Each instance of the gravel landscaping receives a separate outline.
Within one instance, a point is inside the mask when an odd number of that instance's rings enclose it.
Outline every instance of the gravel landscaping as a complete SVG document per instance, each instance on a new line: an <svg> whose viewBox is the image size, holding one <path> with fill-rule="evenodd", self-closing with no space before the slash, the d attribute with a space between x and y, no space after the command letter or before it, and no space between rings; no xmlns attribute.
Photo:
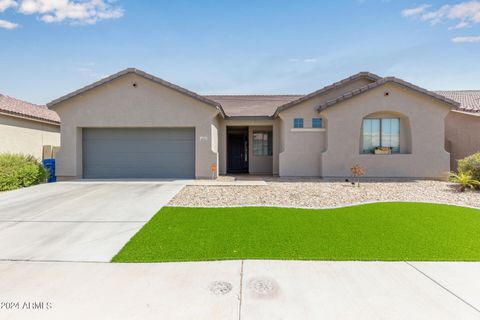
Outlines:
<svg viewBox="0 0 480 320"><path fill-rule="evenodd" d="M311 179L305 180L272 179L264 186L250 186L244 185L238 186L204 185L187 186L170 201L169 206L201 207L250 206L272 206L318 208L336 207L368 202L389 201L429 202L468 206L480 208L480 192L469 191L462 193L455 190L451 183L439 181L419 180L374 180L362 181L360 188L344 181Z"/></svg>

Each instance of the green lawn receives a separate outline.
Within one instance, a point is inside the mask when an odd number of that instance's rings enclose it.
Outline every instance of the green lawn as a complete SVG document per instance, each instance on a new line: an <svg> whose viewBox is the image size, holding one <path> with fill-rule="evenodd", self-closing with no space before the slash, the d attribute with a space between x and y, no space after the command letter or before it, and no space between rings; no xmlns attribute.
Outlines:
<svg viewBox="0 0 480 320"><path fill-rule="evenodd" d="M317 210L262 207L220 208L190 208L164 207L136 234L112 260L114 262L146 262L245 259L348 260L383 260L387 261L406 260L441 261L480 261L480 210L446 205L415 203L377 203L344 208Z"/></svg>

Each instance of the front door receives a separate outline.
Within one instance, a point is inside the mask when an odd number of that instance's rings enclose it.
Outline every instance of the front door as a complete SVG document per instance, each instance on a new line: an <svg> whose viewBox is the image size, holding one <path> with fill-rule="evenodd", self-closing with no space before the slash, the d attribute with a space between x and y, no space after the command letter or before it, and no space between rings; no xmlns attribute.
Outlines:
<svg viewBox="0 0 480 320"><path fill-rule="evenodd" d="M227 173L248 173L248 128L243 129L233 129L228 132L227 137Z"/></svg>

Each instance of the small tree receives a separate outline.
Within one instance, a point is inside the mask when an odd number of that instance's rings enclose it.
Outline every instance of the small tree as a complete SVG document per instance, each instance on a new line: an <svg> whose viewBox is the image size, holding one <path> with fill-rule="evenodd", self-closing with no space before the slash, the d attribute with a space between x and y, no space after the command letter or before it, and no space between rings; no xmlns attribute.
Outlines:
<svg viewBox="0 0 480 320"><path fill-rule="evenodd" d="M365 171L359 164L355 164L351 169L351 172L353 176L357 181L357 186L360 187L360 177L364 176L365 175Z"/></svg>

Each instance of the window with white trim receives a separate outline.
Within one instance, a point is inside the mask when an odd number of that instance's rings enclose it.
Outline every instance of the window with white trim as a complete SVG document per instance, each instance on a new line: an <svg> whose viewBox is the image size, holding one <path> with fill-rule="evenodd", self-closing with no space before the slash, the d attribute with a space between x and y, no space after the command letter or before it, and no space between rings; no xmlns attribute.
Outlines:
<svg viewBox="0 0 480 320"><path fill-rule="evenodd" d="M295 118L294 121L294 128L303 128L304 126L304 119L302 118Z"/></svg>
<svg viewBox="0 0 480 320"><path fill-rule="evenodd" d="M400 153L400 118L366 118L363 120L362 131L362 149L363 153L375 153L375 149L379 148L383 148L391 151L391 153Z"/></svg>
<svg viewBox="0 0 480 320"><path fill-rule="evenodd" d="M323 128L322 121L322 119L320 118L312 118L312 128Z"/></svg>
<svg viewBox="0 0 480 320"><path fill-rule="evenodd" d="M273 136L271 131L254 131L253 134L253 155L256 156L272 156L273 152L273 145L272 140Z"/></svg>

